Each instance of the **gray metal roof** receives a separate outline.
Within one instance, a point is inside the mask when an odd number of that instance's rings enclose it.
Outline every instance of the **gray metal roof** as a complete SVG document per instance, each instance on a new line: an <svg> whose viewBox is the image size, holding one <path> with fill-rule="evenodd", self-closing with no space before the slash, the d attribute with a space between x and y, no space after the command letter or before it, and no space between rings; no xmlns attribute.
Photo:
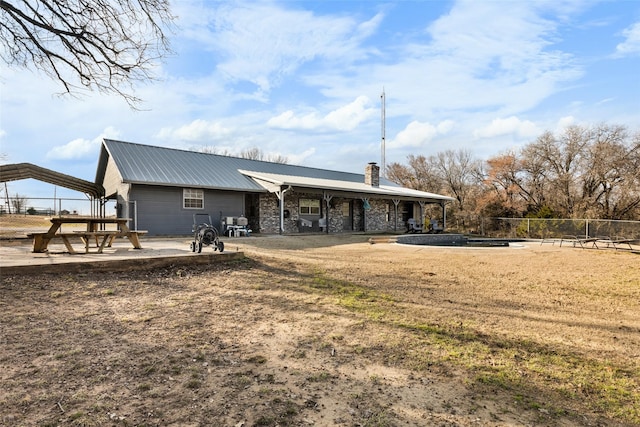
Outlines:
<svg viewBox="0 0 640 427"><path fill-rule="evenodd" d="M19 163L17 164L0 165L0 182L5 182L30 178L49 183L55 185L82 192L96 198L100 197L104 195L104 190L101 185L87 181L35 165L28 163Z"/></svg>
<svg viewBox="0 0 640 427"><path fill-rule="evenodd" d="M207 188L254 191L265 191L258 184L238 171L242 169L269 173L353 182L363 182L364 175L293 165L276 163L205 153L160 147L105 139L102 146L106 151L101 153L96 182L101 182L101 168L103 173L106 166L105 153L109 155L116 164L124 182L178 186L189 186ZM398 186L390 181L380 178L385 185Z"/></svg>
<svg viewBox="0 0 640 427"><path fill-rule="evenodd" d="M264 192L265 188L245 171L277 175L345 183L344 190L352 188L354 183L364 184L364 174L358 174L286 164L268 162L220 155L123 142L105 138L98 163L96 182L101 183L106 170L107 161L109 157L114 161L125 183L188 187L257 192ZM399 190L397 195L419 199L451 200L451 198L413 190L410 194ZM385 187L392 194L394 189L407 190L380 176L380 185ZM365 186L358 186L360 192L365 192Z"/></svg>

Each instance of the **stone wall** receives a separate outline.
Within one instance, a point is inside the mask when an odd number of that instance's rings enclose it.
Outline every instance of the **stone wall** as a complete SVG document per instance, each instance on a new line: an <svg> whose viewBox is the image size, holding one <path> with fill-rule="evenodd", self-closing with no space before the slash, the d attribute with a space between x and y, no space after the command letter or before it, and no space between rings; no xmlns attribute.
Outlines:
<svg viewBox="0 0 640 427"><path fill-rule="evenodd" d="M254 231L270 234L279 232L279 220L280 214L277 197L271 193L259 195L259 208L258 229Z"/></svg>
<svg viewBox="0 0 640 427"><path fill-rule="evenodd" d="M342 215L342 203L348 203L349 200L333 197L329 204L329 219L328 221L329 233L338 233L344 231L344 219Z"/></svg>
<svg viewBox="0 0 640 427"><path fill-rule="evenodd" d="M365 209L364 213L365 215L364 231L386 231L387 227L386 214L386 206L388 202L385 200L373 199L369 201L370 209Z"/></svg>
<svg viewBox="0 0 640 427"><path fill-rule="evenodd" d="M402 220L402 214L399 208L397 215L397 231L394 223L395 207L391 200L385 199L369 199L370 210L363 210L361 199L355 199L353 214L354 231L381 232L401 232L405 231L406 226ZM278 199L273 193L259 195L259 229L260 233L276 234L280 232L279 227L280 208ZM284 219L284 234L295 234L300 232L298 221L300 217L298 207L298 198L319 198L320 194L310 194L288 191L285 195L285 204L284 209L289 211L289 217ZM342 214L342 203L350 203L353 199L337 197L333 197L329 204L328 215L328 221L329 233L339 233L344 232L344 218ZM322 213L326 213L326 202L321 199Z"/></svg>

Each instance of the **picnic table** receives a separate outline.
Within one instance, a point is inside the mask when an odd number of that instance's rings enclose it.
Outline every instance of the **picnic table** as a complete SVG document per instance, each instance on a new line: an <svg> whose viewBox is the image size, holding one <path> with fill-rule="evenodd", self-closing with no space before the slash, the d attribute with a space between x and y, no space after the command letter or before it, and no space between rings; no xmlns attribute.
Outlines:
<svg viewBox="0 0 640 427"><path fill-rule="evenodd" d="M72 246L70 239L76 237L80 238L84 245L84 249L85 253L89 253L92 241L96 241L97 253L102 253L105 247L110 247L113 241L117 237L126 237L131 243L136 250L142 248L138 237L147 231L134 230L130 230L127 224L129 220L128 218L116 218L68 216L66 217L55 217L50 219L51 225L48 231L44 232L30 233L28 236L33 238L34 245L33 250L34 253L42 253L47 251L49 242L55 238L61 238L68 252L72 254L77 254L76 250ZM63 224L86 224L85 230L75 230L71 232L62 232L61 228ZM106 230L106 226L116 224L117 230Z"/></svg>

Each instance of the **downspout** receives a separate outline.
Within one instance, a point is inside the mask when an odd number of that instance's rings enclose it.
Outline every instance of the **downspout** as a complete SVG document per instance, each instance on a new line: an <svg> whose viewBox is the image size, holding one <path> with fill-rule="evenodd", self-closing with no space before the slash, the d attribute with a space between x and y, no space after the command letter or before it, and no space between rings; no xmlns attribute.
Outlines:
<svg viewBox="0 0 640 427"><path fill-rule="evenodd" d="M284 229L284 210L285 198L284 196L287 191L292 190L292 188L290 184L287 188L283 190L282 187L279 193L280 205L280 234L283 234L285 230Z"/></svg>

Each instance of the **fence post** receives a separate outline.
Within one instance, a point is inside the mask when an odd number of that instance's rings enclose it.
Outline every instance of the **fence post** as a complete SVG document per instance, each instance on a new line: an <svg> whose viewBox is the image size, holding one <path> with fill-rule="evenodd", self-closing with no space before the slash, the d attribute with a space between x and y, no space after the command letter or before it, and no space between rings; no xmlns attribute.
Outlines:
<svg viewBox="0 0 640 427"><path fill-rule="evenodd" d="M585 239L588 239L589 237L589 219L586 219L585 224Z"/></svg>

